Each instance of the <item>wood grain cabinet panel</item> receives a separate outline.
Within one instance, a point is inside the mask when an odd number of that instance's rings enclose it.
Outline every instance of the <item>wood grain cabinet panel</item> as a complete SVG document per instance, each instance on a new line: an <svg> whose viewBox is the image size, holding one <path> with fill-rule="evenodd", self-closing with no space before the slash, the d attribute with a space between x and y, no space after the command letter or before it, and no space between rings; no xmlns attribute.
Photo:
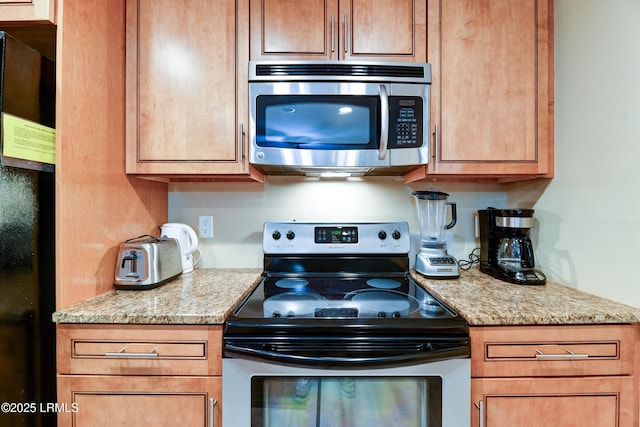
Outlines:
<svg viewBox="0 0 640 427"><path fill-rule="evenodd" d="M472 348L472 426L496 427L573 426L637 427L638 411L637 395L638 391L635 353L637 326L630 324L602 325L491 326L470 328Z"/></svg>
<svg viewBox="0 0 640 427"><path fill-rule="evenodd" d="M41 24L55 24L55 20L56 0L0 0L0 23Z"/></svg>
<svg viewBox="0 0 640 427"><path fill-rule="evenodd" d="M472 409L472 427L539 427L558 426L569 427L573 426L588 427L634 427L634 379L630 377L588 377L584 378L472 379L472 399L475 404Z"/></svg>
<svg viewBox="0 0 640 427"><path fill-rule="evenodd" d="M391 2L372 0L251 0L250 7L251 24L250 47L250 59L255 60L274 60L287 59L310 60L368 60L426 62L426 0L398 0Z"/></svg>
<svg viewBox="0 0 640 427"><path fill-rule="evenodd" d="M553 0L428 0L428 61L432 66L433 79L431 97L431 164L404 177L408 181L441 177L489 177L506 178L553 177Z"/></svg>
<svg viewBox="0 0 640 427"><path fill-rule="evenodd" d="M221 426L221 377L171 377L58 375L58 384L58 401L66 411L58 414L58 425L80 427L145 426L172 427L178 426L199 427L211 425L210 418L214 416L214 425Z"/></svg>
<svg viewBox="0 0 640 427"><path fill-rule="evenodd" d="M126 92L127 98L126 169L129 174L184 177L226 175L251 177L252 171L246 160L245 130L248 118L247 92L248 88L247 64L248 58L247 0L189 0L178 2L171 0L126 0L127 21Z"/></svg>
<svg viewBox="0 0 640 427"><path fill-rule="evenodd" d="M58 406L66 409L58 414L58 426L90 427L119 425L198 426L211 425L209 421L214 420L216 425L221 425L222 369L221 356L222 326L156 325L120 325L58 324L56 345Z"/></svg>

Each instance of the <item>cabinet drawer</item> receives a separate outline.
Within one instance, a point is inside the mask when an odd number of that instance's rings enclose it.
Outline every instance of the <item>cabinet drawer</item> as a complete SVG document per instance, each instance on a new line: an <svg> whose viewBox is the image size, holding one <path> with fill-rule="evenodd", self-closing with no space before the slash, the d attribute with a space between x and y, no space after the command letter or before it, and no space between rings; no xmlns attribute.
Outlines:
<svg viewBox="0 0 640 427"><path fill-rule="evenodd" d="M162 375L221 375L221 348L222 326L95 325L84 325L58 324L57 329L57 356L58 374L96 374L125 375L129 374Z"/></svg>
<svg viewBox="0 0 640 427"><path fill-rule="evenodd" d="M471 328L472 351L472 376L477 377L567 376L598 375L620 375L631 374L633 369L633 351L634 333L632 325L586 325L584 326L551 326L475 327Z"/></svg>
<svg viewBox="0 0 640 427"><path fill-rule="evenodd" d="M73 340L72 357L103 357L132 358L136 357L143 358L155 358L159 359L168 358L206 358L207 341L191 342L152 342L144 341L136 342L124 341L104 342L80 340Z"/></svg>

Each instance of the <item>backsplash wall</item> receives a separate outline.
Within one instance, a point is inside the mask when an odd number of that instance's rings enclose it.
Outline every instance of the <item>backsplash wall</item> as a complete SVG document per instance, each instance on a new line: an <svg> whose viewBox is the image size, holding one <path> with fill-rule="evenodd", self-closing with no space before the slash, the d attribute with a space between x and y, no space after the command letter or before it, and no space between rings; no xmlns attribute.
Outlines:
<svg viewBox="0 0 640 427"><path fill-rule="evenodd" d="M269 176L264 183L176 183L169 186L168 211L169 221L187 223L197 231L198 215L213 215L213 239L200 239L202 260L199 266L205 268L262 267L262 226L265 221L362 222L391 221L407 221L411 230L414 252L419 242L418 216L411 191L435 187L450 194L449 200L457 204L458 222L451 232L454 257L466 259L471 251L480 244L474 239L473 212L486 206L504 207L506 202L505 186L497 184L443 183L435 185L423 184L406 185L399 177L371 177L334 180L289 176Z"/></svg>

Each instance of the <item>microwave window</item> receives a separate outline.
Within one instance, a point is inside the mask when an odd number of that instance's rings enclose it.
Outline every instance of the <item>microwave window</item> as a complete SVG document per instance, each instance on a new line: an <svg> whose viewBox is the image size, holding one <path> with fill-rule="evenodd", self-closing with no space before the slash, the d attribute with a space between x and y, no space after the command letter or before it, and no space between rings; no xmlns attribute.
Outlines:
<svg viewBox="0 0 640 427"><path fill-rule="evenodd" d="M306 149L377 149L377 139L376 119L378 107L378 98L374 96L268 96L257 97L256 131L256 142L258 146L269 147L282 147Z"/></svg>

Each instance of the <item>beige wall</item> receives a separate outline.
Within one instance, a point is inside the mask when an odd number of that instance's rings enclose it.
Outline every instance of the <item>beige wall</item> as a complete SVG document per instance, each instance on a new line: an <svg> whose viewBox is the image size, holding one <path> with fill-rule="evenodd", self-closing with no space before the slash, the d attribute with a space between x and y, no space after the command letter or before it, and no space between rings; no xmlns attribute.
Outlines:
<svg viewBox="0 0 640 427"><path fill-rule="evenodd" d="M419 232L417 214L411 191L428 189L428 184L407 186L398 178L388 177L342 180L324 180L300 177L267 177L265 184L198 183L170 185L169 200L169 221L185 222L196 229L198 215L212 215L214 238L201 240L202 267L262 267L262 225L266 221L408 221L416 248L419 241ZM452 230L452 253L459 258L466 258L476 245L473 230L473 211L488 206L502 207L505 203L505 187L497 184L440 184L438 188L450 194L450 201L457 202L458 214L458 223Z"/></svg>
<svg viewBox="0 0 640 427"><path fill-rule="evenodd" d="M507 197L508 204L533 205L539 225L536 252L538 264L550 278L579 289L635 306L640 308L640 280L635 269L639 264L638 247L640 240L640 178L638 162L640 155L640 24L640 3L636 0L555 0L555 130L556 176L550 183L529 183L514 185Z"/></svg>

